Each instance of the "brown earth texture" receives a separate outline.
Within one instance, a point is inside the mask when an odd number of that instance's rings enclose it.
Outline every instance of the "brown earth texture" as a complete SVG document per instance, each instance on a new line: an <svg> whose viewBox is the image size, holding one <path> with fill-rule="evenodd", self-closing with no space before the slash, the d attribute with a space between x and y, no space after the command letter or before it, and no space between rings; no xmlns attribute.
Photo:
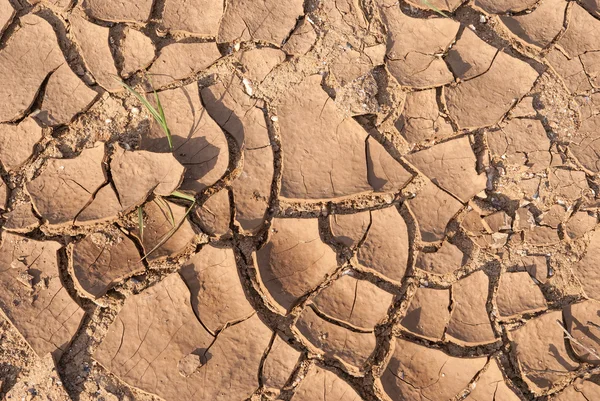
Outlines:
<svg viewBox="0 0 600 401"><path fill-rule="evenodd" d="M0 399L14 401L241 401L245 400L322 401L599 401L600 393L600 0L0 0Z"/></svg>

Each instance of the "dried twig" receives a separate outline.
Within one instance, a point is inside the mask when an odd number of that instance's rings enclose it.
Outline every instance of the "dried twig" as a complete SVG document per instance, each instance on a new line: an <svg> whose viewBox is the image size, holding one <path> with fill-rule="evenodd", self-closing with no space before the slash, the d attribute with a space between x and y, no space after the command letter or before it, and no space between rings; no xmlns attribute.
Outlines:
<svg viewBox="0 0 600 401"><path fill-rule="evenodd" d="M595 358L600 360L600 355L598 355L598 353L591 349L587 347L573 337L565 328L560 320L556 320L557 323L564 333L567 338L574 343L580 346L581 347L590 354L594 356Z"/></svg>

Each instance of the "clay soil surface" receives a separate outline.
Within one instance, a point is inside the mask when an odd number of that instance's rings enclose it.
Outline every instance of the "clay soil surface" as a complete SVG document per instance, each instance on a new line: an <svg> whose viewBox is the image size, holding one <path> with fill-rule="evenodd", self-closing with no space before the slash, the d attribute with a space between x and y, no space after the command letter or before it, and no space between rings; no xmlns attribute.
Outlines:
<svg viewBox="0 0 600 401"><path fill-rule="evenodd" d="M55 401L277 401L600 401L600 36L600 0L0 0L0 400Z"/></svg>

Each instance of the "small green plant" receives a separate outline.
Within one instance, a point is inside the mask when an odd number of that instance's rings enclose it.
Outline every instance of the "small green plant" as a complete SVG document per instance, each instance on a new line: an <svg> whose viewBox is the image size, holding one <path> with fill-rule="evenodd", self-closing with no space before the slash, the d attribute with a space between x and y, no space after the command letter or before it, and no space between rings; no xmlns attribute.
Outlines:
<svg viewBox="0 0 600 401"><path fill-rule="evenodd" d="M156 108L141 94L134 89L123 81L117 78L115 78L125 89L137 98L153 117L160 126L167 138L170 150L173 151L173 145L172 136L165 117L164 110L160 101L157 91L153 89L156 104Z"/></svg>
<svg viewBox="0 0 600 401"><path fill-rule="evenodd" d="M450 18L450 16L445 13L441 10L432 4L431 3L430 1L426 0L421 0L423 4L430 8L437 13L446 18Z"/></svg>
<svg viewBox="0 0 600 401"><path fill-rule="evenodd" d="M138 206L138 222L139 228L140 240L144 241L143 240L144 222L143 211L142 206Z"/></svg>
<svg viewBox="0 0 600 401"><path fill-rule="evenodd" d="M173 144L172 137L160 99L157 91L153 89L156 104L156 108L142 95L122 80L115 77L116 80L130 93L135 96L154 118L161 127L167 138L170 150L173 151ZM154 248L144 255L143 260L153 253L171 238L181 226L195 205L196 201L195 197L175 190L170 196L176 198L192 202L182 219L176 223L171 209L167 202L161 196L154 199L156 203L160 202L159 207L167 209L172 228L165 234ZM140 238L143 242L144 227L143 214L143 209L140 205L138 208L138 221Z"/></svg>
<svg viewBox="0 0 600 401"><path fill-rule="evenodd" d="M193 202L186 211L183 217L177 222L175 222L173 214L167 202L160 198L155 198L160 200L160 201L167 209L169 214L172 227L150 251L146 253L142 259L143 260L149 256L168 241L178 230L189 215L196 203L195 197L186 194L178 191L174 191L170 196L181 199Z"/></svg>
<svg viewBox="0 0 600 401"><path fill-rule="evenodd" d="M174 191L171 195L173 197L189 201L195 203L196 201L195 197L186 194L178 191Z"/></svg>
<svg viewBox="0 0 600 401"><path fill-rule="evenodd" d="M142 259L143 260L150 256L152 254L159 248L163 245L176 233L183 223L188 216L192 209L195 204L195 201L187 210L185 214L179 222L172 227L170 231L166 233L163 237L150 251L146 253Z"/></svg>
<svg viewBox="0 0 600 401"><path fill-rule="evenodd" d="M166 209L167 210L169 219L172 227L176 226L175 225L175 222L173 213L171 208L167 202L162 199L162 197L158 197L152 200L162 209Z"/></svg>

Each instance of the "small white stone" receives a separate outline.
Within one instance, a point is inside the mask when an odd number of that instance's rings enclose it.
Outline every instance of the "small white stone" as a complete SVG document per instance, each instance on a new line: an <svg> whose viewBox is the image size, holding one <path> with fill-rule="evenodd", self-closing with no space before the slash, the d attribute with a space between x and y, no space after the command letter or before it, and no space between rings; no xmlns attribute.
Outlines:
<svg viewBox="0 0 600 401"><path fill-rule="evenodd" d="M271 121L276 122L278 121L278 116L271 116Z"/></svg>
<svg viewBox="0 0 600 401"><path fill-rule="evenodd" d="M249 80L246 78L243 79L243 84L245 88L246 93L250 96L254 95L253 94L253 88L252 88L250 80Z"/></svg>
<svg viewBox="0 0 600 401"><path fill-rule="evenodd" d="M480 15L480 20L479 18L480 23L486 23L487 21L487 19L485 15Z"/></svg>
<svg viewBox="0 0 600 401"><path fill-rule="evenodd" d="M134 106L131 110L132 114L136 115L139 114L140 111L139 108L135 107Z"/></svg>
<svg viewBox="0 0 600 401"><path fill-rule="evenodd" d="M472 24L470 24L469 27L472 31L476 31L476 29L474 25Z"/></svg>
<svg viewBox="0 0 600 401"><path fill-rule="evenodd" d="M111 123L112 123L112 119L107 118L105 121L105 122L107 125Z"/></svg>

